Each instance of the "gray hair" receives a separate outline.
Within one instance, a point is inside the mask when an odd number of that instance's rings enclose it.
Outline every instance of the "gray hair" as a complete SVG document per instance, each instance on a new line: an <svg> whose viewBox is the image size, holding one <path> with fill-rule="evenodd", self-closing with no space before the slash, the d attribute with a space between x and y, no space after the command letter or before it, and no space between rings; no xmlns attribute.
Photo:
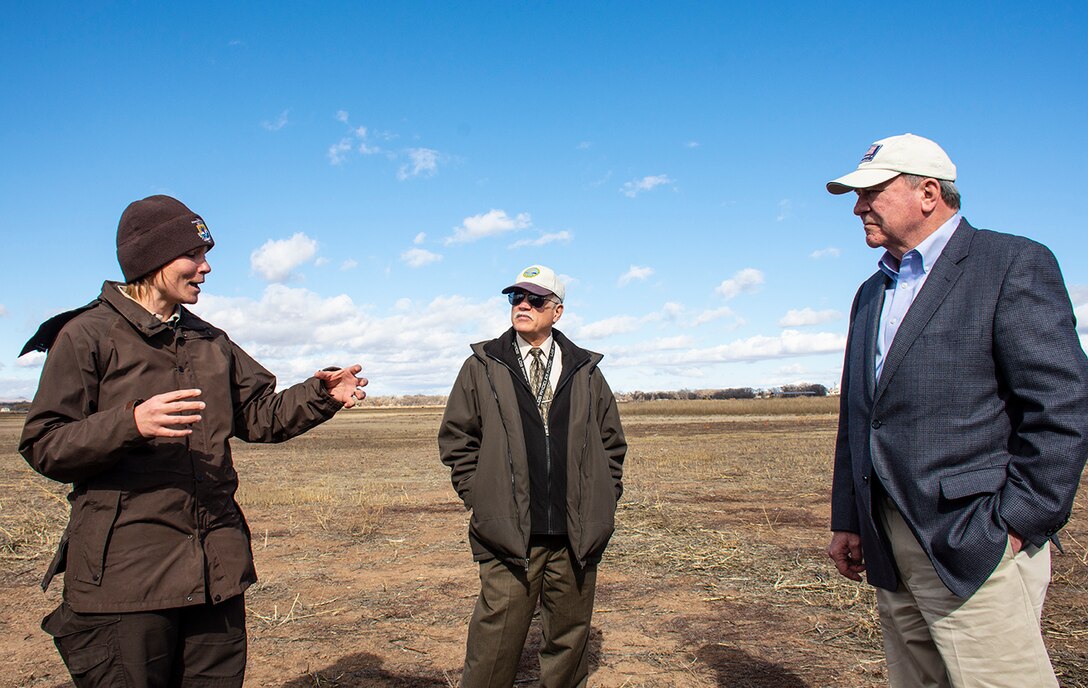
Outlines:
<svg viewBox="0 0 1088 688"><path fill-rule="evenodd" d="M953 181L943 180L937 180L940 185L940 192L942 200L951 208L955 210L959 210L961 201L960 194ZM905 173L901 175L912 188L918 188L927 177Z"/></svg>

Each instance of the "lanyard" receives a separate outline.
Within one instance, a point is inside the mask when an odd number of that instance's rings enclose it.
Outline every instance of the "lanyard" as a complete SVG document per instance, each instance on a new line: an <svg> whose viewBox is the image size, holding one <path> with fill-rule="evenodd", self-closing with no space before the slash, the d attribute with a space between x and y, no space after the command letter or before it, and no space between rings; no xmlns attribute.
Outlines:
<svg viewBox="0 0 1088 688"><path fill-rule="evenodd" d="M537 393L536 403L538 410L542 410L543 406L543 400L545 393L549 386L550 375L552 370L552 365L555 359L555 339L553 338L549 352L548 361L539 391ZM516 357L519 362L523 376L531 386L532 382L525 367L526 366L516 339L512 343Z"/></svg>

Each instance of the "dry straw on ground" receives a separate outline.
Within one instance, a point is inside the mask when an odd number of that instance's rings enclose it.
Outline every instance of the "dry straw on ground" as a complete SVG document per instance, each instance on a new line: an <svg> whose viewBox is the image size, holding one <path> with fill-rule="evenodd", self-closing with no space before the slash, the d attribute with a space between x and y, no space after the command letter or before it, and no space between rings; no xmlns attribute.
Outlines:
<svg viewBox="0 0 1088 688"><path fill-rule="evenodd" d="M801 399L637 402L620 405L630 442L625 493L613 542L601 566L591 646L592 686L879 686L885 683L872 591L837 576L826 557L830 470L837 409L835 399ZM251 526L260 582L247 593L251 644L247 686L450 687L459 679L465 630L479 584L466 541L467 514L456 499L437 456L435 440L441 409L391 409L382 407L343 414L308 435L280 446L234 445L242 486L238 496ZM49 641L36 627L41 616L58 601L59 585L43 596L36 586L66 519L65 488L33 474L16 454L18 419L0 420L0 596L0 655L8 659L0 685L59 688L67 676ZM1064 687L1088 688L1088 518L1082 493L1064 537L1066 554L1054 557L1054 577L1044 617L1044 631ZM533 685L538 674L539 628L533 627L517 685Z"/></svg>

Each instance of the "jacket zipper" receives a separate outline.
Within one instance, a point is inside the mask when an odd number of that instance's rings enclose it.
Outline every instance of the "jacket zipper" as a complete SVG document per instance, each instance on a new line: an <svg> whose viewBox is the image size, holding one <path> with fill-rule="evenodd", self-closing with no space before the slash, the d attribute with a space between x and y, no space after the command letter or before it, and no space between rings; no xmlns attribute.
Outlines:
<svg viewBox="0 0 1088 688"><path fill-rule="evenodd" d="M510 436L506 426L505 420L502 415L502 408L488 367L485 362L484 368L494 400L499 411L499 417L504 426L504 435L506 439L506 454L511 478L510 482L511 490L511 496L514 507L515 522L519 531L521 531L520 512L517 507L514 464L510 444ZM529 560L527 556L524 558L520 558L516 561L527 571L529 570ZM505 366L506 364L501 361L497 361ZM494 358L489 355L488 358Z"/></svg>
<svg viewBox="0 0 1088 688"><path fill-rule="evenodd" d="M549 502L548 507L549 530L551 526L552 514L551 487L551 460L549 423L545 420L544 425L545 435L546 467L549 478L548 483ZM516 508L516 497L514 481L514 470L512 454L509 444L509 434L507 431L507 457L511 475L511 492ZM521 380L523 376L519 372L515 371L504 361L487 352L486 357L498 363L511 372L514 377ZM492 393L497 405L500 409L500 419L502 418L501 411L501 405L487 366L485 364L485 370ZM592 361L592 357L582 361L572 369L565 379L569 381L577 371ZM583 441L582 456L588 444L588 429L589 425L587 422L587 434ZM520 531L520 514L515 508L515 517ZM527 558L518 562L523 563L526 570L530 567ZM559 393L562 385L554 390L553 397ZM590 399L590 408L592 420L592 403ZM505 431L505 419L503 422Z"/></svg>

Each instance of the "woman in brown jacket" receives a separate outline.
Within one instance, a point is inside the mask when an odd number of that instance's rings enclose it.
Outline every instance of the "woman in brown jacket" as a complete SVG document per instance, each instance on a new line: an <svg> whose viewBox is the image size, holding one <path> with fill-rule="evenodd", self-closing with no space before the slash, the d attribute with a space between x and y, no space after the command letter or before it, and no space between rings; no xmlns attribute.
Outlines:
<svg viewBox="0 0 1088 688"><path fill-rule="evenodd" d="M65 571L63 603L43 620L43 629L51 634L77 686L241 686L246 662L244 590L256 580L247 525L234 496L238 484L228 444L232 436L251 442L279 442L303 433L365 397L359 366L325 369L303 382L276 394L275 378L221 332L183 307L196 303L209 268L206 253L215 244L203 220L175 198L153 196L131 204L122 215L117 236L118 257L126 283L106 282L94 303L46 321L26 348L49 352L20 442L20 451L35 470L52 479L72 483L70 520L42 587L58 572Z"/></svg>

